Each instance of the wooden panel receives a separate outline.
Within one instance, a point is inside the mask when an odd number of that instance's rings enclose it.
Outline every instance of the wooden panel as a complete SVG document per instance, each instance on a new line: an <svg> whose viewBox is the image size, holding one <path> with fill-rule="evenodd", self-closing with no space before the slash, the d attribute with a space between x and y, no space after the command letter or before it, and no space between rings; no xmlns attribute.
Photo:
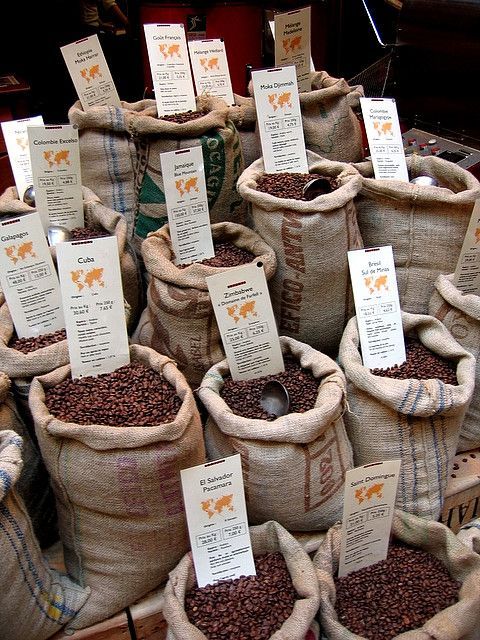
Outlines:
<svg viewBox="0 0 480 640"><path fill-rule="evenodd" d="M131 635L129 630L126 612L122 612L113 617L84 629L78 630L73 633L68 635L63 632L58 633L51 638L51 640L131 640Z"/></svg>
<svg viewBox="0 0 480 640"><path fill-rule="evenodd" d="M153 591L140 601L130 606L130 613L133 623L137 640L165 640L167 631L167 625L162 614L163 588Z"/></svg>

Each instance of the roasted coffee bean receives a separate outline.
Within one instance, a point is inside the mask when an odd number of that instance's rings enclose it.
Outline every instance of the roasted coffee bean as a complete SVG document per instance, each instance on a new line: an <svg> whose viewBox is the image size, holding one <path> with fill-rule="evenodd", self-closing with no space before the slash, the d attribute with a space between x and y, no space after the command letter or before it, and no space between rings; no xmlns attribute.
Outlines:
<svg viewBox="0 0 480 640"><path fill-rule="evenodd" d="M387 559L378 563L351 573L342 578L335 578L336 592L335 608L340 623L354 633L371 640L390 640L399 634L420 627L435 614L457 602L461 583L451 578L446 568L436 557L421 549L408 547L394 540L389 549Z"/></svg>
<svg viewBox="0 0 480 640"><path fill-rule="evenodd" d="M267 640L278 630L291 614L297 597L284 557L279 553L271 553L255 557L256 576L242 577L235 580L223 581L201 588L194 586L185 596L185 611L190 622L206 635L209 640Z"/></svg>
<svg viewBox="0 0 480 640"><path fill-rule="evenodd" d="M190 111L181 113L174 114L170 114L159 116L159 119L162 120L176 123L181 124L197 119L204 116L206 114L203 112L197 112Z"/></svg>
<svg viewBox="0 0 480 640"><path fill-rule="evenodd" d="M298 362L292 356L284 356L285 372L244 381L233 381L230 375L226 376L220 394L234 414L249 418L256 418L271 421L275 419L275 415L266 413L261 407L260 402L263 386L270 380L277 380L283 384L289 393L290 401L290 412L302 413L313 408L317 398L320 381L314 377L311 371L302 368Z"/></svg>
<svg viewBox="0 0 480 640"><path fill-rule="evenodd" d="M112 373L102 374L97 377L87 377L75 379L68 378L61 383L46 390L45 403L51 414L63 421L81 424L93 424L117 426L151 426L170 422L174 420L181 406L181 400L176 394L173 386L154 370L138 362L133 362L118 369Z"/></svg>
<svg viewBox="0 0 480 640"><path fill-rule="evenodd" d="M211 258L207 258L199 262L199 264L215 267L232 267L250 263L255 259L255 255L249 251L239 247L228 241L223 241L219 242L214 242L214 246L215 256ZM190 265L183 264L178 266L182 269Z"/></svg>
<svg viewBox="0 0 480 640"><path fill-rule="evenodd" d="M35 351L41 348L46 347L66 339L66 332L64 328L55 332L41 335L34 337L18 338L15 334L7 345L11 348L19 351L25 354Z"/></svg>
<svg viewBox="0 0 480 640"><path fill-rule="evenodd" d="M71 240L84 240L102 237L107 237L111 234L102 229L96 229L88 227L78 227L71 230Z"/></svg>
<svg viewBox="0 0 480 640"><path fill-rule="evenodd" d="M406 360L403 364L384 369L370 369L371 373L378 376L399 379L410 379L410 378L422 380L431 379L437 379L447 384L457 385L456 368L455 363L449 361L434 353L426 347L418 340L409 338L405 340L406 350Z"/></svg>
<svg viewBox="0 0 480 640"><path fill-rule="evenodd" d="M316 174L284 173L265 173L257 180L257 190L261 191L280 198L290 198L300 200L306 200L303 194L303 188L309 181L315 178L322 178L329 182L333 191L339 186L336 179Z"/></svg>

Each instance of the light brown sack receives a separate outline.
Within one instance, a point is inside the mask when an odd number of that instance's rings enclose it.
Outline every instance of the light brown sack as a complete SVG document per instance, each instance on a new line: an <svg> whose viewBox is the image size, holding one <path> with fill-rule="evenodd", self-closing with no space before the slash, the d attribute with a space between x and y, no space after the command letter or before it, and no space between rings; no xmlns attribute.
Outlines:
<svg viewBox="0 0 480 640"><path fill-rule="evenodd" d="M121 102L121 108L97 107L83 111L78 101L69 109L69 121L80 128L80 149L83 181L108 205L126 216L130 237L134 236L135 248L139 251L144 238L167 222L167 214L160 154L194 146L202 146L210 216L212 222L235 220L242 222L247 210L236 192L235 185L244 167L238 133L233 123L228 120L228 107L223 100L202 96L197 98L197 110L206 113L202 117L182 124L159 119L155 100L144 100L134 103Z"/></svg>
<svg viewBox="0 0 480 640"><path fill-rule="evenodd" d="M468 409L462 426L457 450L463 452L480 446L480 310L480 296L471 294L463 294L453 283L453 274L447 275L440 274L435 282L435 288L429 303L429 313L440 320L447 328L459 343L476 358L475 387L473 397Z"/></svg>
<svg viewBox="0 0 480 640"><path fill-rule="evenodd" d="M283 624L281 628L271 636L271 640L304 640L318 609L319 601L318 586L312 561L292 535L276 522L270 521L258 526L251 527L250 532L254 556L270 553L281 553L285 560L295 589L300 598L295 602L292 614ZM206 636L196 627L189 622L184 606L186 592L195 585L195 573L190 552L183 557L179 564L170 574L164 593L163 613L168 625L167 640L206 640Z"/></svg>
<svg viewBox="0 0 480 640"><path fill-rule="evenodd" d="M34 531L41 548L45 548L52 545L58 538L57 517L54 497L50 485L48 475L42 460L41 455L35 440L30 433L17 407L14 399L10 391L10 380L4 373L0 373L0 431L7 430L13 430L23 439L23 470L19 476L16 488L23 500L30 517Z"/></svg>
<svg viewBox="0 0 480 640"><path fill-rule="evenodd" d="M394 537L412 547L425 550L440 560L448 570L452 578L462 583L458 602L434 615L420 628L399 634L393 639L412 640L478 640L480 627L480 558L465 547L449 529L440 523L419 518L396 509L392 529ZM363 636L352 633L339 622L335 609L336 590L333 578L337 575L340 554L341 532L341 525L336 525L329 530L326 539L313 559L320 588L320 616L322 631L331 640L364 640Z"/></svg>
<svg viewBox="0 0 480 640"><path fill-rule="evenodd" d="M463 349L440 322L431 316L402 313L404 336L416 336L422 344L433 352L456 364L457 386L446 384L437 379L421 380L411 379L401 380L374 375L362 363L356 317L347 324L340 346L339 361L347 380L347 396L349 409L345 414L345 422L354 453L354 461L357 466L384 460L401 459L401 466L396 505L403 510L433 520L439 518L464 416L473 393L475 364L473 356Z"/></svg>
<svg viewBox="0 0 480 640"><path fill-rule="evenodd" d="M228 267L220 268L194 263L180 270L173 262L174 257L168 224L161 229L151 235L143 242L142 253L146 270L150 277L147 293L148 306L133 336L133 341L150 347L173 358L191 385L198 385L207 370L215 363L224 358L223 348L206 281L206 277L225 271ZM231 242L238 247L248 250L255 256L255 261L263 262L267 281L273 276L276 266L275 252L252 229L233 223L224 222L211 225L213 239Z"/></svg>
<svg viewBox="0 0 480 640"><path fill-rule="evenodd" d="M262 156L260 139L256 130L257 117L256 114L255 102L253 97L245 97L234 94L235 105L229 107L228 114L228 119L232 121L237 129L240 139L245 168Z"/></svg>
<svg viewBox="0 0 480 640"><path fill-rule="evenodd" d="M89 601L78 617L70 624L72 629L83 628L111 616L166 580L168 574L188 548L187 531L181 492L180 470L203 463L205 455L201 422L192 392L181 373L170 359L144 347L132 346L130 352L132 361L139 361L161 373L174 387L183 402L174 422L147 427L124 427L67 423L52 417L45 404L45 390L70 377L70 366L60 368L49 374L33 380L30 393L30 405L41 450L50 475L56 498L61 539L63 543L67 570L80 584L90 586L92 591Z"/></svg>
<svg viewBox="0 0 480 640"><path fill-rule="evenodd" d="M244 482L249 521L255 524L274 519L290 530L305 531L326 529L341 517L343 506L343 488L345 471L353 467L352 450L345 431L343 419L345 404L345 379L338 365L328 357L307 345L286 337L280 337L282 352L291 355L320 382L315 407L304 413L290 413L271 421L247 418L234 414L226 401L219 396L224 378L229 372L228 361L224 360L211 368L206 374L197 393L209 414L205 434L208 458L213 460L236 454L241 456Z"/></svg>
<svg viewBox="0 0 480 640"><path fill-rule="evenodd" d="M461 527L460 531L458 532L457 537L463 544L476 553L480 555L480 518L476 518L465 525Z"/></svg>
<svg viewBox="0 0 480 640"><path fill-rule="evenodd" d="M413 155L407 158L407 165L411 179L423 175L433 176L439 183L440 187L416 185L396 180L375 180L371 162L353 165L364 175L362 188L355 201L358 214L358 221L365 247L392 245L401 307L404 311L412 313L427 313L429 301L434 289L434 282L438 275L454 272L475 200L480 197L480 183L471 173L451 162L433 156L425 157Z"/></svg>
<svg viewBox="0 0 480 640"><path fill-rule="evenodd" d="M250 203L254 229L275 251L278 263L276 272L269 285L274 313L281 333L307 343L319 350L335 357L345 324L353 311L353 299L351 295L347 256L347 251L362 248L362 241L357 223L355 206L353 201L361 186L362 178L350 165L324 160L315 154L308 152L309 172L336 178L341 186L330 194L319 196L311 201L302 201L289 198L279 198L257 190L257 181L265 173L263 159L259 159L244 171L238 183L238 189L241 196Z"/></svg>
<svg viewBox="0 0 480 640"><path fill-rule="evenodd" d="M80 611L89 595L89 589L80 587L72 582L69 578L49 568L44 559L34 534L31 522L22 500L18 495L16 487L22 470L22 438L12 430L2 430L0 434L0 526L0 549L2 586L0 590L0 639L5 640L43 640L55 634Z"/></svg>

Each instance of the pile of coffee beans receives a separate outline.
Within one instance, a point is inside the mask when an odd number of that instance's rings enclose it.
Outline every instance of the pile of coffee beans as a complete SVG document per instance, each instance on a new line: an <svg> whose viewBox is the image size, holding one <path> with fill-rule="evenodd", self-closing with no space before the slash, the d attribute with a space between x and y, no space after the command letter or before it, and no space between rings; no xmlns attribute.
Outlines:
<svg viewBox="0 0 480 640"><path fill-rule="evenodd" d="M174 114L170 114L159 116L159 119L162 120L180 124L186 123L193 120L203 117L206 114L203 112L197 112L190 111Z"/></svg>
<svg viewBox="0 0 480 640"><path fill-rule="evenodd" d="M74 241L92 239L102 237L106 237L110 235L109 233L102 229L86 227L78 227L71 230L71 240L76 240Z"/></svg>
<svg viewBox="0 0 480 640"><path fill-rule="evenodd" d="M221 582L201 588L196 586L186 593L185 608L188 619L195 626L210 640L268 640L290 616L297 596L284 558L281 553L271 553L255 557L256 576L242 577L235 580Z"/></svg>
<svg viewBox="0 0 480 640"><path fill-rule="evenodd" d="M11 348L19 351L25 354L35 351L41 348L46 347L66 339L66 332L64 328L55 332L44 334L34 337L18 338L15 334L7 345Z"/></svg>
<svg viewBox="0 0 480 640"><path fill-rule="evenodd" d="M369 640L390 640L399 634L420 627L437 613L458 601L458 594L461 584L451 578L447 570L439 560L426 551L409 547L393 540L389 550L387 559L339 578L335 578L336 592L335 608L339 622L352 632Z"/></svg>
<svg viewBox="0 0 480 640"><path fill-rule="evenodd" d="M299 200L308 200L303 194L303 187L314 178L321 178L327 182L330 186L330 190L334 190L339 187L336 179L316 174L284 173L264 173L257 181L257 190L281 198L289 198Z"/></svg>
<svg viewBox="0 0 480 640"><path fill-rule="evenodd" d="M276 380L283 384L289 393L291 413L302 413L314 407L318 394L318 388L321 381L315 378L310 370L304 369L292 356L284 355L285 372L244 381L234 381L230 375L225 377L223 386L220 392L221 396L229 406L233 413L247 418L260 419L271 421L275 419L275 415L266 413L260 405L262 391L265 383L271 380Z"/></svg>
<svg viewBox="0 0 480 640"><path fill-rule="evenodd" d="M181 406L181 399L176 395L174 387L153 369L138 362L133 362L111 373L75 379L68 378L61 383L46 390L45 403L51 414L62 421L80 424L94 424L116 426L153 426L170 422L174 420Z"/></svg>
<svg viewBox="0 0 480 640"><path fill-rule="evenodd" d="M406 352L406 360L403 364L384 369L372 369L370 370L373 375L398 379L416 379L420 380L437 379L447 384L456 385L458 384L456 373L456 364L447 360L436 354L426 347L418 340L411 338L405 340Z"/></svg>
<svg viewBox="0 0 480 640"><path fill-rule="evenodd" d="M215 256L211 258L207 258L199 262L198 264L214 267L233 267L251 263L255 257L250 251L239 247L228 241L219 241L214 243ZM184 264L179 266L179 268L185 268L190 265Z"/></svg>

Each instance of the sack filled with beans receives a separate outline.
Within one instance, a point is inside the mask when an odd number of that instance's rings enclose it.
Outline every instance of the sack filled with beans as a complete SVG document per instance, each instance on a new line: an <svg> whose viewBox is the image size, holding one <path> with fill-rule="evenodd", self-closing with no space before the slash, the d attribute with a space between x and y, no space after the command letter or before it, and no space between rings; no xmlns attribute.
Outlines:
<svg viewBox="0 0 480 640"><path fill-rule="evenodd" d="M354 199L361 187L362 177L349 165L323 159L312 153L308 153L309 174L266 174L264 168L263 159L259 159L244 171L238 182L239 194L250 203L254 230L274 249L278 263L277 270L269 285L274 313L281 334L288 335L335 357L344 327L353 312L353 299L351 295L347 256L347 251L363 247L357 223ZM306 201L302 194L303 186L314 177L325 177L326 193Z"/></svg>
<svg viewBox="0 0 480 640"><path fill-rule="evenodd" d="M17 481L16 488L23 500L30 517L34 531L41 548L45 548L53 544L58 538L57 516L54 497L46 470L34 435L29 431L10 391L10 380L4 373L0 373L0 431L7 430L13 430L23 439L23 468Z"/></svg>
<svg viewBox="0 0 480 640"><path fill-rule="evenodd" d="M355 465L359 466L383 460L401 459L401 466L396 505L403 510L436 521L440 515L463 420L474 390L475 358L462 348L440 321L430 316L402 313L403 329L406 341L407 361L402 365L385 369L369 369L363 365L356 317L349 321L340 344L339 361L347 380L347 394L349 409L345 414L345 424L353 448Z"/></svg>
<svg viewBox="0 0 480 640"><path fill-rule="evenodd" d="M262 261L267 281L273 276L276 266L275 252L254 231L238 224L225 222L211 225L216 257L187 265L176 265L170 234L169 224L151 235L142 244L142 253L146 270L150 277L147 292L147 307L133 336L133 342L148 346L174 359L191 385L198 385L207 370L215 363L225 357L205 277L217 274L235 266Z"/></svg>
<svg viewBox="0 0 480 640"><path fill-rule="evenodd" d="M164 593L163 613L168 625L167 640L219 640L225 638L248 640L306 640L314 634L309 629L318 610L319 601L317 580L311 560L292 535L276 522L269 521L261 525L250 527L250 534L257 572L256 577L244 577L230 581L224 581L202 588L197 587L191 554L186 554L170 574Z"/></svg>
<svg viewBox="0 0 480 640"><path fill-rule="evenodd" d="M6 640L43 640L52 636L74 618L84 605L89 595L89 589L81 587L73 582L70 578L50 568L45 561L34 533L30 518L18 491L18 485L22 471L22 438L12 430L0 430L0 529L0 553L2 570L2 588L0 592L0 636Z"/></svg>
<svg viewBox="0 0 480 640"><path fill-rule="evenodd" d="M239 136L234 124L228 118L228 107L224 101L213 97L198 96L197 111L158 117L156 100L144 100L133 103L122 102L120 108L98 107L84 111L78 101L70 108L68 116L71 124L79 126L80 152L83 182L95 192L105 204L124 215L127 221L129 233L139 254L142 242L149 232L157 230L167 222L166 200L160 161L160 153L198 146L202 148L210 216L213 223L232 219L242 222L246 209L236 190L236 182L244 167Z"/></svg>
<svg viewBox="0 0 480 640"><path fill-rule="evenodd" d="M472 294L465 294L456 287L453 282L453 274L447 275L440 274L435 282L435 288L429 303L429 313L440 320L447 328L459 343L476 358L475 383L475 389L472 400L467 410L462 426L457 450L461 452L480 447L480 309L480 296Z"/></svg>
<svg viewBox="0 0 480 640"><path fill-rule="evenodd" d="M144 347L135 345L130 348L131 363L109 374L72 380L69 365L33 380L29 400L39 443L54 489L67 571L80 584L91 588L90 599L80 614L71 624L72 629L83 628L111 616L162 583L188 548L187 532L181 491L180 470L203 463L205 456L201 423L194 397L184 377L170 359Z"/></svg>
<svg viewBox="0 0 480 640"><path fill-rule="evenodd" d="M235 382L231 379L227 360L218 363L207 372L197 393L208 413L205 435L208 459L213 460L239 453L241 457L246 500L250 523L256 524L273 518L289 530L306 531L326 529L342 516L344 473L353 466L351 447L346 434L343 419L345 404L345 379L338 365L329 357L294 339L282 336L280 340L285 364L285 372L252 380ZM290 405L288 414L276 418L262 409L260 402L263 386L271 379L279 380L286 387L290 397Z"/></svg>
<svg viewBox="0 0 480 640"><path fill-rule="evenodd" d="M465 547L445 525L396 510L393 519L392 538L386 560L348 574L341 578L337 578L342 529L339 523L329 530L326 539L313 559L320 588L320 617L322 633L331 640L477 640L480 627L480 557Z"/></svg>
<svg viewBox="0 0 480 640"><path fill-rule="evenodd" d="M424 157L414 154L406 159L410 179L425 175L431 176L438 182L438 186L428 186L396 180L375 179L372 163L368 162L354 165L364 177L362 187L355 200L361 233L366 247L389 245L393 248L400 302L403 311L414 313L427 313L429 301L434 291L434 283L438 275L452 273L455 269L475 201L480 197L480 183L470 172L451 162L432 156Z"/></svg>
<svg viewBox="0 0 480 640"><path fill-rule="evenodd" d="M85 227L71 229L71 240L83 240L112 235L116 235L118 247L124 297L130 308L126 318L129 329L135 326L143 305L143 297L141 275L136 254L128 239L126 221L123 215L104 205L96 194L86 187L82 187L83 209ZM16 188L10 186L0 197L0 215L11 216L29 214L35 212L36 208L29 205L18 199ZM50 252L56 264L56 246L50 246Z"/></svg>

